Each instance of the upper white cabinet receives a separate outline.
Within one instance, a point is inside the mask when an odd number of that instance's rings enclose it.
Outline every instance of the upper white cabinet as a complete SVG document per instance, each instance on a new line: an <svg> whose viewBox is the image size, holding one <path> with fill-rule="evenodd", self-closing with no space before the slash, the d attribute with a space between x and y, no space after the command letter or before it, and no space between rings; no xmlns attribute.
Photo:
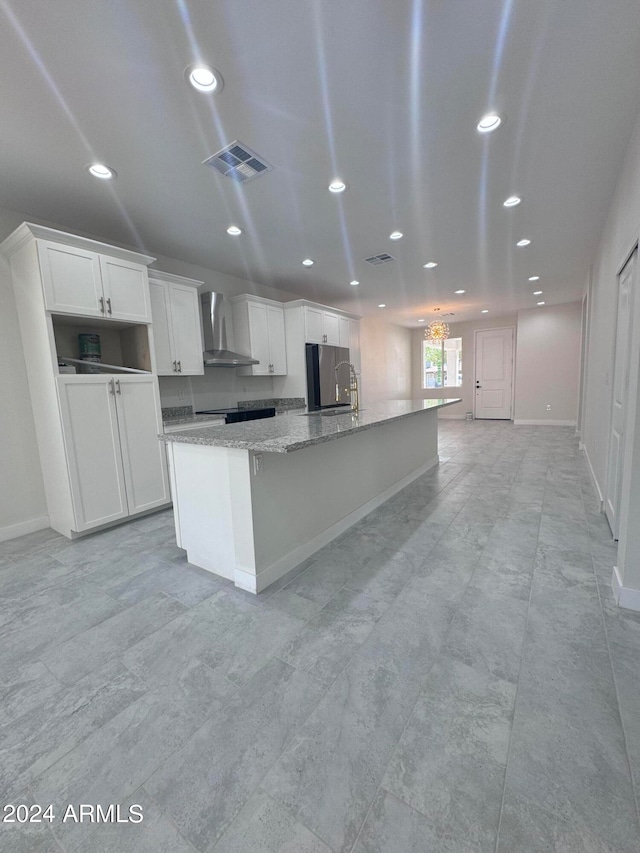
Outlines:
<svg viewBox="0 0 640 853"><path fill-rule="evenodd" d="M287 360L283 304L275 301L249 295L241 295L230 299L233 316L233 325L236 337L235 346L240 353L249 355L258 360L258 364L237 368L240 375L287 375Z"/></svg>
<svg viewBox="0 0 640 853"><path fill-rule="evenodd" d="M149 284L157 374L162 375L200 375L204 374L202 331L198 290L201 282L153 270L149 273Z"/></svg>
<svg viewBox="0 0 640 853"><path fill-rule="evenodd" d="M77 246L61 244L47 240L38 240L37 245L46 309L52 312L87 316L141 323L151 323L151 314L146 266L131 260L109 256Z"/></svg>
<svg viewBox="0 0 640 853"><path fill-rule="evenodd" d="M339 315L331 311L321 307L311 306L304 306L305 342L310 343L324 343L337 346L343 345L340 342L340 319Z"/></svg>

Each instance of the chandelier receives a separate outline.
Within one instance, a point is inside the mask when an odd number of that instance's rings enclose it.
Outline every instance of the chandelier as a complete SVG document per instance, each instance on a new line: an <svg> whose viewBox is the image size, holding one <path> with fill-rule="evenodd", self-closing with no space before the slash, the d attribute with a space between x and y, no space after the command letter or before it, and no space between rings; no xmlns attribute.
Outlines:
<svg viewBox="0 0 640 853"><path fill-rule="evenodd" d="M434 320L426 327L424 335L426 339L436 341L443 341L449 337L450 330L448 324L441 320Z"/></svg>

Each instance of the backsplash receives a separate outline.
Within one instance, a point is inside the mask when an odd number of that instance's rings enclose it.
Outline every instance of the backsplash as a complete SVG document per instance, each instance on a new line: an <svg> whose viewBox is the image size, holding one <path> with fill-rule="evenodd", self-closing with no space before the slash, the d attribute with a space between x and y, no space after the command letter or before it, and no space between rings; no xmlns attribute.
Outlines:
<svg viewBox="0 0 640 853"><path fill-rule="evenodd" d="M274 395L273 378L266 376L261 377L239 376L234 368L213 368L205 368L204 376L183 377L163 376L159 377L159 386L162 408L173 407L192 406L194 411L229 407L257 400L272 399Z"/></svg>

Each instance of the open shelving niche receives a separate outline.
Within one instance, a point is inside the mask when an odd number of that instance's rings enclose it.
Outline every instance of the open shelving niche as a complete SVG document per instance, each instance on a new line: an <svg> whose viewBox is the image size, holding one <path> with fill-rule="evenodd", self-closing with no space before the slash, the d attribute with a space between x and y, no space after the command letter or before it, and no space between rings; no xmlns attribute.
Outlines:
<svg viewBox="0 0 640 853"><path fill-rule="evenodd" d="M78 334L99 334L102 363L91 362L91 373L122 373L147 374L152 372L151 351L148 326L117 321L52 314L51 318L56 359L55 363L58 374L58 360L66 362L77 368L77 375L87 375L80 370L88 363L80 359Z"/></svg>

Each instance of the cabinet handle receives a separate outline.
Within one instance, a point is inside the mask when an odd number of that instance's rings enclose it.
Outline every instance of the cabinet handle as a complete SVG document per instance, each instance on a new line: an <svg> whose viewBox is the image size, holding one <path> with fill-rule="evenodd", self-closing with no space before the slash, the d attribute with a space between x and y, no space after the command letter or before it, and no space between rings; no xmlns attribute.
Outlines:
<svg viewBox="0 0 640 853"><path fill-rule="evenodd" d="M106 300L107 308L107 313L110 315L112 315L112 309L111 302L111 298L107 298Z"/></svg>
<svg viewBox="0 0 640 853"><path fill-rule="evenodd" d="M174 372L177 372L177 363L174 359L173 364L173 368Z"/></svg>
<svg viewBox="0 0 640 853"><path fill-rule="evenodd" d="M109 380L110 393L115 396L115 384L113 379Z"/></svg>
<svg viewBox="0 0 640 853"><path fill-rule="evenodd" d="M177 362L178 372L181 373L182 371L181 365L181 361L179 359Z"/></svg>
<svg viewBox="0 0 640 853"><path fill-rule="evenodd" d="M115 380L115 384L117 387L117 394L121 395L121 391L120 380Z"/></svg>
<svg viewBox="0 0 640 853"><path fill-rule="evenodd" d="M105 314L105 304L104 297L99 297L99 301L100 309L101 313Z"/></svg>

